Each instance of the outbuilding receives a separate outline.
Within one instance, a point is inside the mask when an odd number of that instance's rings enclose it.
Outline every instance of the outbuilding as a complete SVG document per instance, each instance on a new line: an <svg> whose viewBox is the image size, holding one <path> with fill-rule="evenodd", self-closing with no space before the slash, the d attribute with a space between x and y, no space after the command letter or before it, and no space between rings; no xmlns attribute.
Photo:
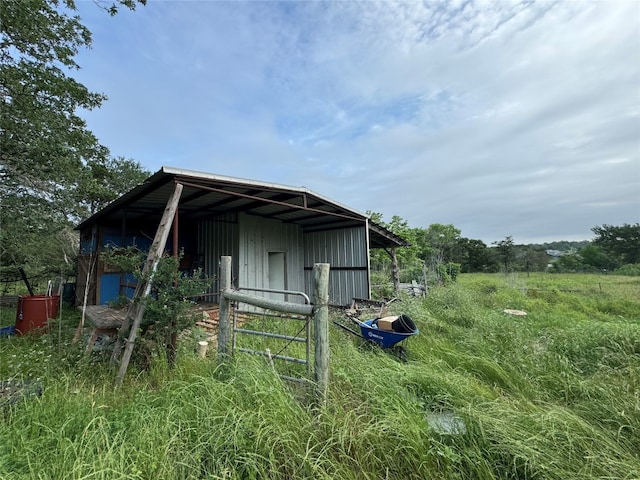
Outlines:
<svg viewBox="0 0 640 480"><path fill-rule="evenodd" d="M408 246L407 242L383 227L372 222L367 215L322 196L304 187L294 187L168 167L163 167L145 181L78 225L81 237L77 289L78 302L99 305L115 300L121 295L131 296L135 288L135 280L130 273L115 270L101 260L99 252L110 246L115 247L138 246L142 251L150 247L166 205L178 182L183 188L166 251L182 258L180 268L188 273L200 267L206 275L216 279L220 256L232 256L233 286L254 289L301 291L310 295L313 263L330 263L329 293L330 303L337 305L349 305L353 298L369 299L371 287L369 249ZM217 302L217 283L209 294L208 301Z"/></svg>

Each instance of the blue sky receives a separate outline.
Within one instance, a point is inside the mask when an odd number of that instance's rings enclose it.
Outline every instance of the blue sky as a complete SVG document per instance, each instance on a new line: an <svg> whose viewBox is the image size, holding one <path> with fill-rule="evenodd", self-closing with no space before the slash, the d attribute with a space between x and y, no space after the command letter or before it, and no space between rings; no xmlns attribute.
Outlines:
<svg viewBox="0 0 640 480"><path fill-rule="evenodd" d="M82 69L74 75L93 91L104 93L110 98L99 110L83 113L89 127L114 154L135 159L152 172L164 165L308 188L358 210L381 212L387 221L397 214L414 227L427 227L433 223L454 224L465 236L490 243L511 235L517 243L591 239L594 225L640 222L640 1L488 2L294 2L152 1L133 12L123 10L113 19L87 0L77 3L82 22L93 32L93 47L77 56Z"/></svg>

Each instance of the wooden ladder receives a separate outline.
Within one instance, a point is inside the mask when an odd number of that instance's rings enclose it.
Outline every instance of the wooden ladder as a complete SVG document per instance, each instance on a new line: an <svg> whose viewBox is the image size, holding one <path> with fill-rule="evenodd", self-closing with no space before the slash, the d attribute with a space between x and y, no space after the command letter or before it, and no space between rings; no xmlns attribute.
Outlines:
<svg viewBox="0 0 640 480"><path fill-rule="evenodd" d="M153 277L163 253L178 205L183 188L182 184L176 183L175 188L167 204L142 271L142 277L137 286L132 299L132 303L123 321L112 355L112 361L117 362L122 349L122 339L128 335L120 363L120 367L116 379L115 385L119 386L122 382L127 370L135 343L137 332L145 311L145 305L139 299L148 296L151 290Z"/></svg>

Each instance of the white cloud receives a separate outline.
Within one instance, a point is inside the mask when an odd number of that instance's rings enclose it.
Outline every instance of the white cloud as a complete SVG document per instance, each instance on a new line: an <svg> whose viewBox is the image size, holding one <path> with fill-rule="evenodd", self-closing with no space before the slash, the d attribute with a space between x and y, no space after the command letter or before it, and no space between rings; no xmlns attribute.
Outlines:
<svg viewBox="0 0 640 480"><path fill-rule="evenodd" d="M111 97L102 109L87 115L90 126L115 153L134 157L154 169L166 164L309 187L362 211L368 209L405 218L414 226L453 222L468 237L492 241L512 234L516 240L589 238L592 225L640 222L640 4L633 2L303 2L265 3L157 1L112 19L96 13L92 4L80 5L95 36L94 50L81 57L81 81Z"/></svg>

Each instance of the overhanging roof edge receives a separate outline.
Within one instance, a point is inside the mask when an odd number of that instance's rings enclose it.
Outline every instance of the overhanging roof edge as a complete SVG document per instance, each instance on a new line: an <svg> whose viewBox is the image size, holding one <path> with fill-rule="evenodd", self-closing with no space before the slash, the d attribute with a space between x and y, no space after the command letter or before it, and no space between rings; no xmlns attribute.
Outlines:
<svg viewBox="0 0 640 480"><path fill-rule="evenodd" d="M386 228L370 220L369 221L369 229L376 234L394 244L393 246L406 247L411 246L411 243L406 240L398 235L392 232ZM387 246L392 246L390 245L384 245Z"/></svg>
<svg viewBox="0 0 640 480"><path fill-rule="evenodd" d="M172 177L168 177L163 174L162 170L159 170L145 179L143 182L137 185L92 215L80 222L75 228L75 230L81 230L98 220L98 219L107 215L119 207L128 203L137 196L141 196L146 192L152 190L161 184L172 181Z"/></svg>
<svg viewBox="0 0 640 480"><path fill-rule="evenodd" d="M369 219L367 215L359 211L321 195L305 187L297 187L274 183L195 171L166 166L162 166L159 170L139 184L100 210L79 223L74 229L81 230L89 226L118 209L134 201L137 197L141 197L159 186L172 181L176 181L179 177L200 180L224 183L247 187L266 188L310 196L320 201L361 218L362 221ZM326 212L328 216L333 212Z"/></svg>
<svg viewBox="0 0 640 480"><path fill-rule="evenodd" d="M187 176L207 180L226 182L226 183L268 188L276 189L314 196L320 200L351 212L362 217L363 220L369 217L366 214L334 200L320 194L304 186L299 187L271 182L266 182L238 177L235 177L177 168L167 166L163 166L160 171L164 173L176 176Z"/></svg>

